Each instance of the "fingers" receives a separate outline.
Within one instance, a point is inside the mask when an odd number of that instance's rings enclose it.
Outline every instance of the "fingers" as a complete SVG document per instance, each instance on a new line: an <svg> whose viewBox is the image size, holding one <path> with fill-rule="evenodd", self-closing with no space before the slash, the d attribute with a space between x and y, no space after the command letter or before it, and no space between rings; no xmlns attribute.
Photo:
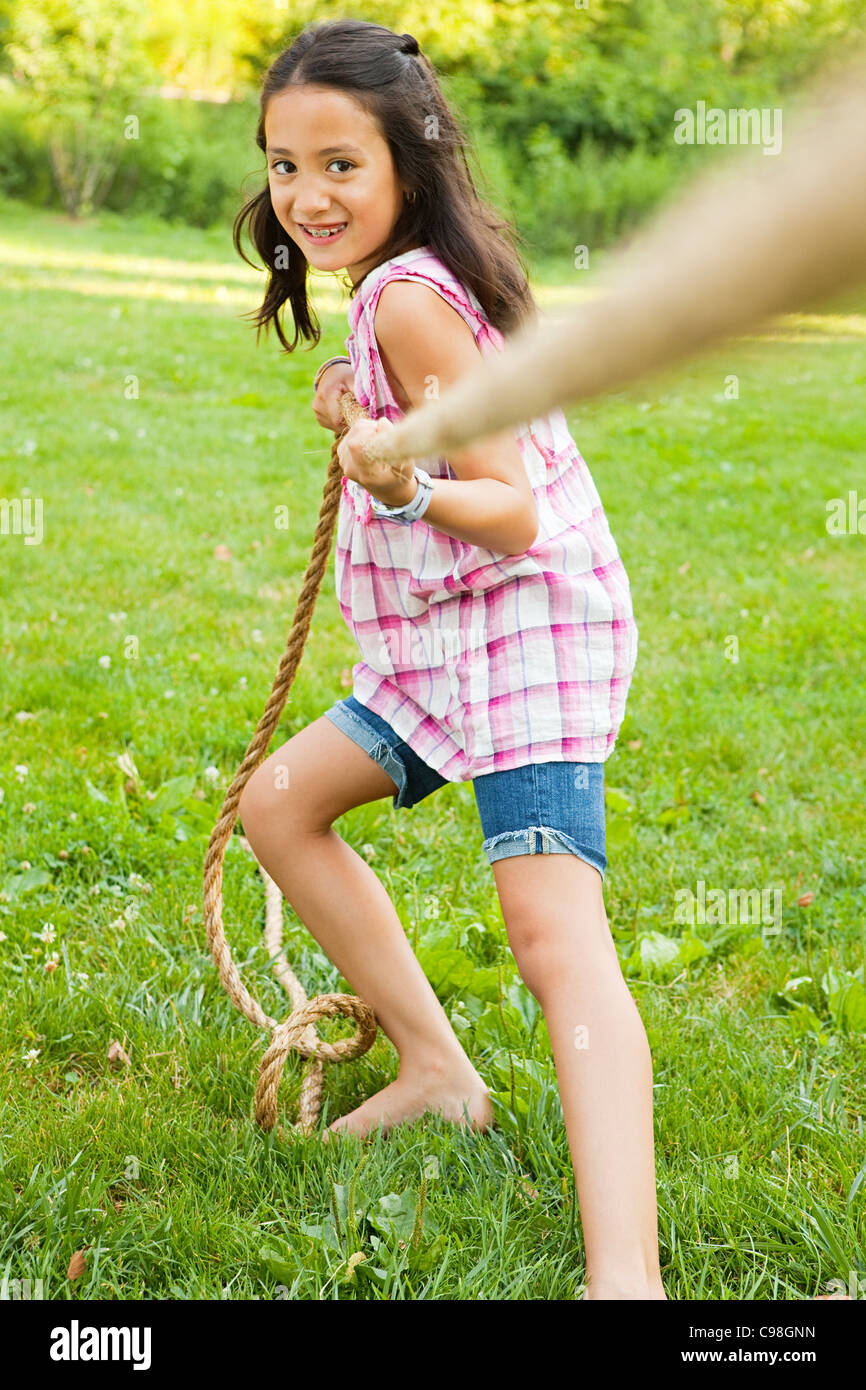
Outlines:
<svg viewBox="0 0 866 1390"><path fill-rule="evenodd" d="M364 456L364 447L367 441L376 432L374 420L358 419L344 434L338 447L338 457L342 471L355 480L366 486L370 481L369 468Z"/></svg>
<svg viewBox="0 0 866 1390"><path fill-rule="evenodd" d="M338 433L345 428L345 422L342 412L334 401L320 393L315 394L312 404L312 410L317 423L323 428Z"/></svg>

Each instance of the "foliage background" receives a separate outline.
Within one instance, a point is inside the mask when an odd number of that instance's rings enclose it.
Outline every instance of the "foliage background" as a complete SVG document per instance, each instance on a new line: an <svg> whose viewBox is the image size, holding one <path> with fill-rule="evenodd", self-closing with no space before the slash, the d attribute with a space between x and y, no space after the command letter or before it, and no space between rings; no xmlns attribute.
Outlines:
<svg viewBox="0 0 866 1390"><path fill-rule="evenodd" d="M777 105L836 51L866 34L865 0L706 0L595 0L586 8L543 0L448 0L433 7L418 1L347 5L330 0L294 0L290 6L255 0L136 5L130 0L0 0L0 193L76 213L102 206L120 212L149 214L202 227L231 220L239 204L239 189L258 187L264 166L254 142L260 79L271 61L307 24L341 16L364 18L415 34L440 77L477 150L477 167L491 198L514 219L532 254L566 254L578 243L600 247L630 229L708 154L707 148L673 145L673 112L700 99L723 108ZM105 165L104 176L93 191L64 193L57 167L60 141L76 157ZM123 136L127 115L139 118L138 139Z"/></svg>

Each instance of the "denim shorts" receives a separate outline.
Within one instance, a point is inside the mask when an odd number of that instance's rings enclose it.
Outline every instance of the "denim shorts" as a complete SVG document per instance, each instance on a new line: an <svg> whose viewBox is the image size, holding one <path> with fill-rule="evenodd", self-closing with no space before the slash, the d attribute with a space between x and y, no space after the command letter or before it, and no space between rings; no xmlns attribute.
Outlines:
<svg viewBox="0 0 866 1390"><path fill-rule="evenodd" d="M482 847L491 864L498 859L526 854L572 853L597 869L603 881L607 865L605 833L604 763L558 762L533 763L519 768L482 774L472 781L484 838ZM386 721L349 695L325 711L325 716L372 757L395 782L394 808L411 807L448 781L418 757Z"/></svg>

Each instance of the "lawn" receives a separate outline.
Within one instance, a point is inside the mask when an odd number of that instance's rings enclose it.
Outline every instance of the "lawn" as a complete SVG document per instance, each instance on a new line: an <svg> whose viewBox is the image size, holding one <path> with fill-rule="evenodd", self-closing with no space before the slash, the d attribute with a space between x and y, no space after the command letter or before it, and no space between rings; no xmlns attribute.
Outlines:
<svg viewBox="0 0 866 1390"><path fill-rule="evenodd" d="M570 1299L584 1278L574 1184L546 1027L509 950L470 784L449 784L408 813L383 800L349 813L336 827L380 875L463 1044L495 1094L497 1128L478 1137L429 1116L368 1144L264 1137L251 1116L257 1066L267 1041L228 1003L207 950L201 915L201 869L210 829L268 695L309 556L331 443L310 412L312 374L349 332L338 287L320 282L321 345L288 358L239 315L257 306L262 278L234 255L228 230L206 232L103 215L85 225L9 202L0 205L0 278L3 294L0 499L42 499L42 541L1 533L2 657L0 672L0 940L3 1114L0 1241L2 1278L42 1280L45 1298ZM866 992L864 988L864 534L828 531L828 503L859 489L865 500L866 289L818 312L793 316L650 381L566 412L597 484L630 579L641 639L625 724L608 765L608 918L653 1051L661 1266L669 1299L805 1299L864 1274ZM347 691L357 651L335 603L332 555L297 678L273 746L304 727ZM273 1017L289 1013L262 946L264 895L254 862L234 840L226 859L226 933L248 985ZM383 1034L363 1059L326 1071L325 1124L396 1076L395 1050ZM347 986L288 907L287 951L309 994ZM557 307L585 290L569 263L538 267L538 283ZM685 921L684 900L716 890L729 910ZM294 1119L302 1063L289 1059L281 1095L286 1120ZM752 891L781 906L767 922L741 909ZM66 1278L73 1252L85 1251L81 1276ZM332 1040L350 1030L338 1020L320 1030ZM288 506L289 530L274 526L275 509Z"/></svg>

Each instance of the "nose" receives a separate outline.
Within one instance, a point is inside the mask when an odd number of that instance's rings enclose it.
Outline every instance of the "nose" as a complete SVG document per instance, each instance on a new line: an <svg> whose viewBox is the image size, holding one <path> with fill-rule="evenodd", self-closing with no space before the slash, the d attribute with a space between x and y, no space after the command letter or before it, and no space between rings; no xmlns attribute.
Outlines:
<svg viewBox="0 0 866 1390"><path fill-rule="evenodd" d="M330 192L319 176L315 174L308 176L298 173L293 181L290 206L293 215L298 222L313 222L320 219L331 208Z"/></svg>

